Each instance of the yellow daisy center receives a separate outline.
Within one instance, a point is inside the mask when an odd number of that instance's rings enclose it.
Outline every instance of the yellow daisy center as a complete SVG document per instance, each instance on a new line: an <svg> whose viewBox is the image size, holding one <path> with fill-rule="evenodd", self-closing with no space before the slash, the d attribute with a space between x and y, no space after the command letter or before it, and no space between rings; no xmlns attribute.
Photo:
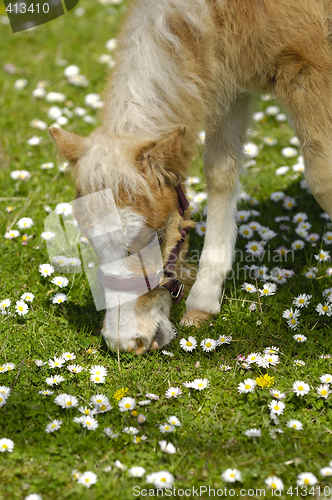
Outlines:
<svg viewBox="0 0 332 500"><path fill-rule="evenodd" d="M7 444L3 444L2 447L2 448L7 449L8 445Z"/></svg>
<svg viewBox="0 0 332 500"><path fill-rule="evenodd" d="M322 391L321 389L321 395L325 396L327 394L327 390L323 389Z"/></svg>
<svg viewBox="0 0 332 500"><path fill-rule="evenodd" d="M259 248L255 245L254 245L250 248L254 251L257 251L258 249Z"/></svg>
<svg viewBox="0 0 332 500"><path fill-rule="evenodd" d="M212 344L209 342L207 342L206 345L206 347L211 347Z"/></svg>
<svg viewBox="0 0 332 500"><path fill-rule="evenodd" d="M280 409L278 405L274 406L274 409L277 411Z"/></svg>
<svg viewBox="0 0 332 500"><path fill-rule="evenodd" d="M71 406L72 402L71 404L71 401L69 401L65 404L67 404L67 406Z"/></svg>
<svg viewBox="0 0 332 500"><path fill-rule="evenodd" d="M198 386L199 387L204 387L204 384L203 383L199 383Z"/></svg>
<svg viewBox="0 0 332 500"><path fill-rule="evenodd" d="M189 341L185 344L190 347L191 345L192 347L192 343Z"/></svg>
<svg viewBox="0 0 332 500"><path fill-rule="evenodd" d="M277 489L277 485L274 483L271 484L271 489Z"/></svg>
<svg viewBox="0 0 332 500"><path fill-rule="evenodd" d="M303 391L303 386L299 386L298 389L298 390Z"/></svg>
<svg viewBox="0 0 332 500"><path fill-rule="evenodd" d="M250 384L246 384L245 387L246 390L250 388L251 387Z"/></svg>
<svg viewBox="0 0 332 500"><path fill-rule="evenodd" d="M129 409L130 408L130 404L128 402L126 405L125 403L125 408Z"/></svg>
<svg viewBox="0 0 332 500"><path fill-rule="evenodd" d="M326 312L329 310L329 307L325 305L322 307L322 309L325 313Z"/></svg>
<svg viewBox="0 0 332 500"><path fill-rule="evenodd" d="M17 308L21 311L23 311L23 308L24 307L20 306Z"/></svg>
<svg viewBox="0 0 332 500"><path fill-rule="evenodd" d="M309 479L305 478L307 479L304 479L304 483L307 484L309 484Z"/></svg>

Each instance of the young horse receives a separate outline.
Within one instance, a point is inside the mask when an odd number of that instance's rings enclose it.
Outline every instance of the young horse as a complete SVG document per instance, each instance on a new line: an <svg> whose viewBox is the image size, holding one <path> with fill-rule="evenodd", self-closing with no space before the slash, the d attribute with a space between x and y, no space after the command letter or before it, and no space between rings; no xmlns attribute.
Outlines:
<svg viewBox="0 0 332 500"><path fill-rule="evenodd" d="M204 171L208 189L208 214L206 235L197 278L186 301L186 312L182 321L191 324L199 322L219 313L222 284L232 264L236 235L235 213L239 186L239 166L248 119L250 97L257 91L272 92L289 112L299 139L306 166L305 176L312 193L325 211L332 217L332 101L331 82L332 56L330 43L332 4L330 0L213 0L137 0L132 6L120 36L117 65L104 97L103 125L86 138L55 128L49 129L62 155L73 164L79 197L111 187L124 228L128 228L123 239L113 238L111 232L100 248L93 242L102 270L107 274L106 253L119 261L128 254L128 249L147 227L161 233L165 227L165 240L161 247L163 263L167 262L170 250L181 237L180 229L188 225L178 212L178 197L176 186L184 178L197 134L203 126L207 132L204 154ZM165 346L172 337L172 326L169 320L171 297L168 290L160 286L118 308L111 303L108 294L113 292L106 287L105 292L108 305L102 333L113 350L141 352ZM125 266L119 266L118 272L113 268L111 280L116 278L125 282L131 274ZM87 231L89 237L104 233L96 217L95 225Z"/></svg>

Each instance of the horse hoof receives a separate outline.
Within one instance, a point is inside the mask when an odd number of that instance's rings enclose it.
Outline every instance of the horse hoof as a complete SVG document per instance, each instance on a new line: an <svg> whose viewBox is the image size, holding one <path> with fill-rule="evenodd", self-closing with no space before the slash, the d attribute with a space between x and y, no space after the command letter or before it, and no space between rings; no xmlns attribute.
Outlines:
<svg viewBox="0 0 332 500"><path fill-rule="evenodd" d="M212 315L203 311L195 310L187 310L180 322L180 325L185 326L194 326L199 327L202 322L207 321L207 320L212 318Z"/></svg>

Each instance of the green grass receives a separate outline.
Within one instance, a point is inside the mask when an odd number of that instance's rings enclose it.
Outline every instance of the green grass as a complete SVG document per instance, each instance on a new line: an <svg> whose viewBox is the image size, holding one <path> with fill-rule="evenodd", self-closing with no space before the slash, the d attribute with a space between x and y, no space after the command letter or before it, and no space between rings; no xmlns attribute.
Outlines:
<svg viewBox="0 0 332 500"><path fill-rule="evenodd" d="M40 236L47 213L44 208L75 197L74 183L70 176L58 171L59 159L54 145L47 132L31 128L30 121L38 117L51 125L46 112L52 104L30 97L39 80L49 81L48 90L64 92L69 109L83 105L86 93L102 91L108 71L98 61L101 54L106 53L105 42L115 36L126 5L104 6L88 0L79 4L87 10L83 17L76 17L74 11L33 31L12 34L9 26L1 25L0 61L16 65L14 75L0 69L0 163L0 223L2 235L15 218L32 217L35 226L26 232L33 237L23 246L20 238L9 240L1 238L0 299L10 298L13 304L27 290L36 296L27 316L0 317L0 363L16 363L15 371L0 374L0 385L12 387L12 393L0 411L0 436L12 439L15 444L13 453L0 453L1 498L22 499L30 493L39 493L43 499L131 499L134 485L153 490L143 479L131 478L113 465L117 459L128 467L141 465L150 473L166 469L175 476L175 488L188 488L206 485L212 488L232 488L219 477L226 468L238 468L242 474L242 483L235 483L235 491L264 488L265 478L274 473L284 481L286 492L292 485L294 494L298 473L311 471L319 478L322 498L324 487L332 487L331 481L320 476L319 470L331 461L332 397L319 398L315 391L321 375L332 372L331 359L320 359L319 355L331 353L331 317L318 315L314 308L322 300L322 291L331 286L332 279L325 274L329 263L318 264L314 257L322 244L313 247L307 242L304 250L295 253L295 258L279 265L295 271L295 276L279 286L276 295L260 299L241 290L241 284L246 280L243 269L236 280L227 279L220 316L198 329L181 327L178 323L184 311L184 302L173 307L171 315L179 335L167 348L174 356L153 352L139 358L129 354L117 355L108 351L100 334L103 312L96 312L85 275L70 275L68 302L61 306L51 305L50 298L59 290L38 272L38 265L48 262L47 246ZM275 176L275 168L284 165L292 166L296 160L283 158L280 152L294 134L287 122L281 124L269 116L262 122L253 124L249 139L261 147L256 163L242 179L244 189L259 200L259 205L242 204L241 208L256 208L261 215L251 218L276 231L278 235L267 245L272 251L297 239L293 222L285 222L289 229L281 229L273 218L305 211L312 226L311 231L323 235L328 226L320 216L321 210L310 194L299 186L302 176L291 171L283 177ZM54 372L46 366L37 369L34 359L46 361L65 351L74 352L78 363L86 368L99 364L108 368L106 384L98 386L90 382L88 370L76 375L71 374L64 368L54 371L66 377L50 397L37 394L47 387L44 379ZM82 405L99 391L111 398L113 410L98 416L99 428L90 433L71 421L78 410L64 411L54 404L54 396L61 393L74 394ZM246 378L254 378L266 372L275 377L274 387L287 391L286 408L278 426L271 423L268 406L272 399L267 389L257 388L252 394L240 395L236 387ZM307 336L307 342L297 343L281 314L301 292L313 295L310 306L301 313L301 324L297 332ZM237 356L261 351L270 345L281 349L280 364L267 370L256 367L245 372L236 361ZM148 391L158 394L160 399L138 409L148 420L139 425L135 416L120 413L113 395L121 387L128 388L127 395L141 402ZM205 354L199 346L193 353L186 353L179 347L179 339L193 334L199 342L205 338L232 335L232 343ZM59 58L78 65L91 83L86 89L67 84ZM296 199L297 205L290 213L269 199L277 189ZM99 481L89 489L77 483L70 472L74 470L96 472ZM69 120L67 130L86 135L95 127L75 116ZM183 424L172 434L161 434L157 427L175 414ZM121 433L124 426L137 426L149 439L134 445L131 436ZM209 378L210 387L200 392L184 388L182 384L196 378ZM290 390L295 380L304 380L312 386L312 391L301 399ZM158 441L162 439L170 440L178 450L173 456L160 452ZM10 171L25 169L31 172L31 179L26 182L10 179ZM53 434L46 434L45 427L51 418L61 418L64 424ZM197 147L197 158L193 159L192 175L202 175L201 147ZM182 396L166 400L164 395L169 386L182 387ZM191 251L202 250L203 238L191 231ZM293 417L303 422L303 431L292 431L285 425ZM243 431L254 427L262 428L262 438L247 438ZM310 266L318 266L317 279L310 280L303 275ZM101 432L108 426L122 435L116 439L109 439ZM28 146L26 142L33 134L44 138L39 146ZM268 135L279 139L275 147L263 145L262 139ZM19 78L27 78L28 84L23 90L16 90L13 83ZM262 110L272 104L257 98L254 111ZM52 170L41 170L39 165L50 160L56 164ZM244 254L247 241L239 237L236 245ZM257 302L256 312L249 312L247 301ZM306 366L294 367L294 359L304 360ZM231 365L230 371L222 372L221 364ZM280 263L263 261L270 269ZM270 436L277 426L285 431ZM237 258L234 268L246 264ZM10 205L15 208L10 214L5 209ZM208 498L202 489L201 498ZM88 115L97 116L93 109ZM203 216L195 214L198 222Z"/></svg>

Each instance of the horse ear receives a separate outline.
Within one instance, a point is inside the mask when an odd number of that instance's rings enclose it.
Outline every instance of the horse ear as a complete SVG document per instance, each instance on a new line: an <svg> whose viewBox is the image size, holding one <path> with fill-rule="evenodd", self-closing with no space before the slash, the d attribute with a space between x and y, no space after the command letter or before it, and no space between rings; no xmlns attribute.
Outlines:
<svg viewBox="0 0 332 500"><path fill-rule="evenodd" d="M76 164L79 158L84 154L87 149L85 138L73 133L67 132L60 128L56 127L51 127L48 129L50 134L55 141L58 147L60 154L68 161L72 164Z"/></svg>
<svg viewBox="0 0 332 500"><path fill-rule="evenodd" d="M161 174L165 177L171 177L174 173L176 176L183 175L186 169L186 164L182 149L182 142L185 131L185 127L179 127L176 131L170 134L166 137L155 143L150 144L141 150L137 156L137 160L139 163L139 167L146 176L149 169L151 175L160 178Z"/></svg>

